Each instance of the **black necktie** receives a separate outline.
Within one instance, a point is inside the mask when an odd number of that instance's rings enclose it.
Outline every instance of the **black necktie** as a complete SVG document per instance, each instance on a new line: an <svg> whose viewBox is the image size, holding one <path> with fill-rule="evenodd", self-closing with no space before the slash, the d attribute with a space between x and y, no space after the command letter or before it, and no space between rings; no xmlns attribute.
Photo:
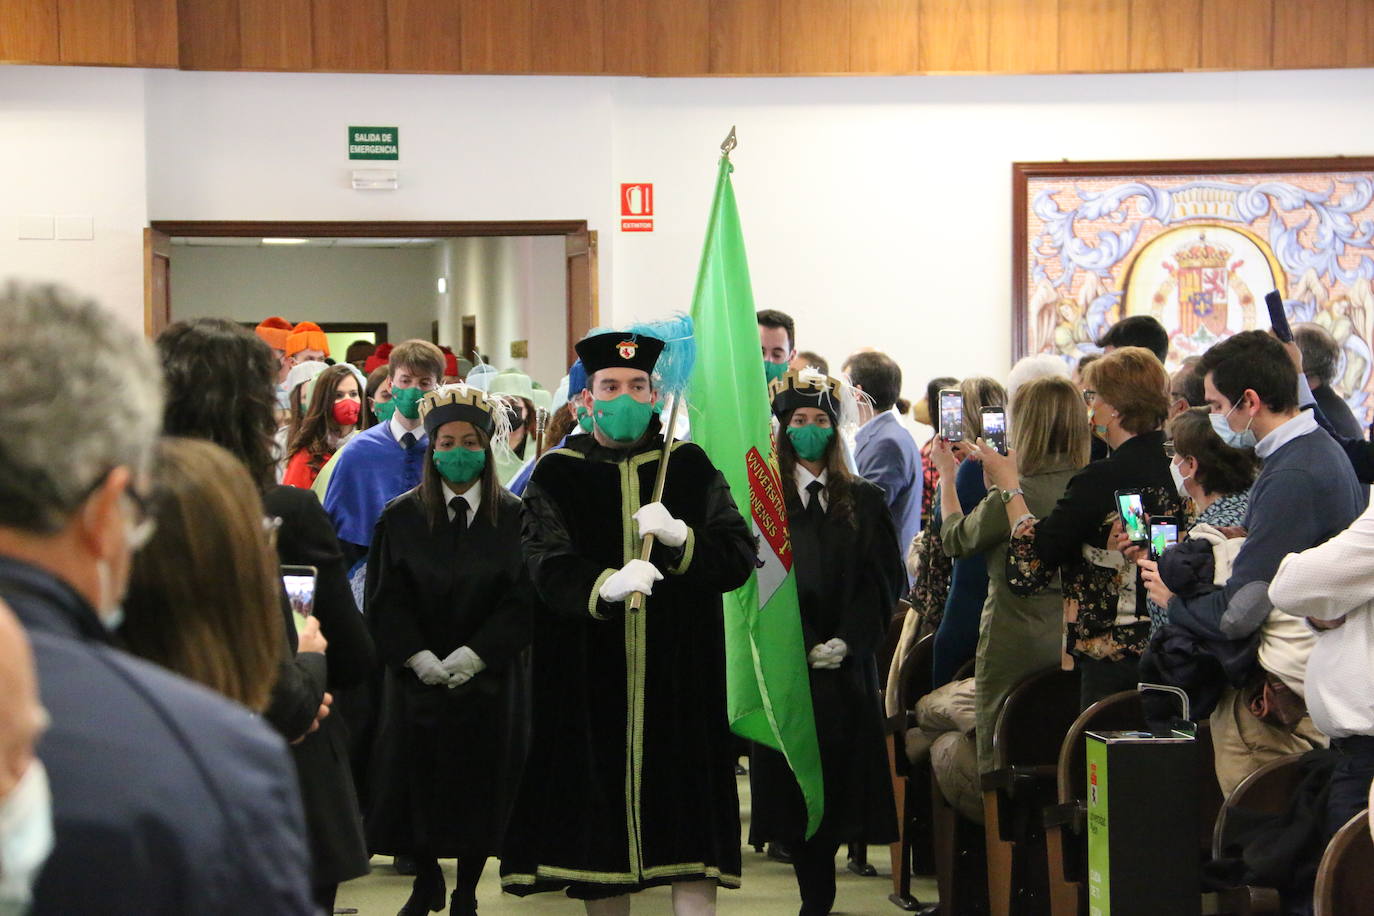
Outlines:
<svg viewBox="0 0 1374 916"><path fill-rule="evenodd" d="M455 496L449 502L449 507L454 513L451 523L455 531L460 534L466 530L468 526L467 511L468 513L468 503L462 496Z"/></svg>
<svg viewBox="0 0 1374 916"><path fill-rule="evenodd" d="M410 432L406 432L401 438L400 442L403 448L408 451L416 443L416 437Z"/></svg>
<svg viewBox="0 0 1374 916"><path fill-rule="evenodd" d="M805 510L806 515L818 521L825 517L825 511L821 502L821 493L825 486L820 480L814 480L806 486L809 497Z"/></svg>

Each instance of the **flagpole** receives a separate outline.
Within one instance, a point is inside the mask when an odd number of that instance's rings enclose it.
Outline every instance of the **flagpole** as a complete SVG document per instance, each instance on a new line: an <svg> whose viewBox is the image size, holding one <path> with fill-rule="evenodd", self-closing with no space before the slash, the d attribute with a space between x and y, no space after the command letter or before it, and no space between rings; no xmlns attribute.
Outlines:
<svg viewBox="0 0 1374 916"><path fill-rule="evenodd" d="M670 412L667 426L664 431L664 442L655 481L652 502L660 502L666 482L666 476L680 408L684 399L682 391L673 394L673 405ZM727 136L720 146L722 158L728 160L730 154L738 145L735 126L733 124ZM648 534L642 539L640 559L648 563L655 541L654 534ZM643 609L646 598L644 593L636 592L631 595L627 606L632 613L637 613Z"/></svg>

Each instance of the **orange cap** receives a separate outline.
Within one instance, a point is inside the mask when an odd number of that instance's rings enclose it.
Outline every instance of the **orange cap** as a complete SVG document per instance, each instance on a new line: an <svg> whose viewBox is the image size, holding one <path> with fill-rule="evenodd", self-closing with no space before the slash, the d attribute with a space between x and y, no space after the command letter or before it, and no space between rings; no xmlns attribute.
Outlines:
<svg viewBox="0 0 1374 916"><path fill-rule="evenodd" d="M292 323L277 315L266 319L256 327L255 333L274 350L285 350L287 346L287 340L293 329Z"/></svg>
<svg viewBox="0 0 1374 916"><path fill-rule="evenodd" d="M326 336L315 323L307 321L297 324L290 334L286 341L285 350L287 356L292 356L306 349L322 351L325 356L329 356L329 348Z"/></svg>

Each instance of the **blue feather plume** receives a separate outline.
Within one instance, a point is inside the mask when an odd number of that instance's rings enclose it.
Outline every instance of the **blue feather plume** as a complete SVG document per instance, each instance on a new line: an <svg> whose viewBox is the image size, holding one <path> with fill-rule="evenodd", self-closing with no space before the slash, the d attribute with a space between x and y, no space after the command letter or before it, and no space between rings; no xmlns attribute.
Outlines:
<svg viewBox="0 0 1374 916"><path fill-rule="evenodd" d="M680 313L665 319L651 322L638 322L626 328L598 328L591 331L588 336L616 331L629 334L653 337L664 341L665 347L657 362L654 373L657 389L663 393L679 394L686 391L696 357L696 345L694 335L694 325L690 315Z"/></svg>
<svg viewBox="0 0 1374 916"><path fill-rule="evenodd" d="M578 359L573 361L572 365L568 367L568 396L570 400L577 395L581 394L583 389L587 387L587 371L582 365L582 360Z"/></svg>

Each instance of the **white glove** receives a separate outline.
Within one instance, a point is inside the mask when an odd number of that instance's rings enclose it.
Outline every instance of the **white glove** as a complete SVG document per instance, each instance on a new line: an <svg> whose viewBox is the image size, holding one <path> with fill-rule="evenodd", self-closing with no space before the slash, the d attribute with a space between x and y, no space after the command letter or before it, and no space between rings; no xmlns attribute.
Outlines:
<svg viewBox="0 0 1374 916"><path fill-rule="evenodd" d="M653 583L663 579L662 573L651 563L637 558L631 560L621 569L617 571L605 580L599 590L599 596L604 600L611 603L622 602L633 593L640 592L646 595L651 594Z"/></svg>
<svg viewBox="0 0 1374 916"><path fill-rule="evenodd" d="M830 670L838 669L848 653L847 643L835 637L823 644L819 644L812 648L808 655L808 662L812 668Z"/></svg>
<svg viewBox="0 0 1374 916"><path fill-rule="evenodd" d="M461 686L486 668L485 664L475 652L469 646L461 646L445 658L442 663L442 668L450 675L449 686L454 687Z"/></svg>
<svg viewBox="0 0 1374 916"><path fill-rule="evenodd" d="M689 530L686 523L674 517L661 502L654 502L641 507L633 516L638 526L640 539L651 534L659 541L669 547L680 547L686 542Z"/></svg>
<svg viewBox="0 0 1374 916"><path fill-rule="evenodd" d="M424 684L432 686L447 685L449 681L449 674L434 653L428 650L422 650L407 660L406 664Z"/></svg>

